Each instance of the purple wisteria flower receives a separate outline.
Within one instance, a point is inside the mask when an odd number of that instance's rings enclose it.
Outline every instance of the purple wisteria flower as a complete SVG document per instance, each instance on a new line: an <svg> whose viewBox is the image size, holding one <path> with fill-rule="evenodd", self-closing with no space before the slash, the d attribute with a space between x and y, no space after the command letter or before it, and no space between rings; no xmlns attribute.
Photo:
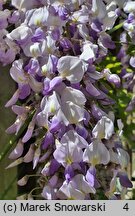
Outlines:
<svg viewBox="0 0 135 216"><path fill-rule="evenodd" d="M33 162L33 168L36 172L37 182L41 191L42 198L46 200L57 199L73 199L77 200L96 199L96 195L101 193L105 195L107 199L118 199L117 195L119 184L121 187L121 200L126 189L132 187L132 184L128 177L126 170L130 160L128 154L122 145L122 141L124 126L116 108L117 104L120 100L115 94L118 89L124 92L124 87L135 93L134 71L135 63L134 50L131 56L129 54L127 37L131 39L130 44L135 43L135 2L126 0L117 0L113 1L107 0L92 0L88 1L82 0L46 0L33 0L29 1L23 0L11 0L10 3L3 0L0 4L0 62L4 65L10 64L10 72L11 78L17 83L17 89L5 106L10 107L17 116L16 120L7 130L8 133L14 133L17 137L18 141L14 150L10 153L9 158L14 160L7 168L13 167L19 164ZM123 26L119 44L120 50L117 49L117 35L111 33ZM23 186L27 184L29 177L27 174L18 181L18 185ZM129 112L134 109L135 101L133 96L132 100L127 107L125 111ZM117 57L121 70L117 71L113 66L113 62ZM24 154L24 146L29 142L29 150ZM33 190L27 195L27 199L34 197ZM4 9L9 5L12 9ZM119 23L116 27L116 21Z"/></svg>

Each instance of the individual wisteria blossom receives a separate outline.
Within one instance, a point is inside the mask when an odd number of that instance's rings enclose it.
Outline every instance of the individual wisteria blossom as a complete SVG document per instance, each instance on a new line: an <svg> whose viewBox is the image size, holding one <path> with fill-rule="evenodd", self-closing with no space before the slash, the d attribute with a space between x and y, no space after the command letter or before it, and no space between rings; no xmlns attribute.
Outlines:
<svg viewBox="0 0 135 216"><path fill-rule="evenodd" d="M129 161L129 156L122 144L123 124L115 109L117 102L110 92L114 92L121 88L128 89L135 94L135 80L134 71L128 72L128 67L135 68L135 54L133 51L131 57L128 53L128 39L130 36L130 44L135 43L135 2L126 0L88 0L66 0L62 1L44 0L11 0L11 2L2 0L0 3L0 62L4 65L11 64L10 69L10 75L17 85L16 90L5 106L10 107L17 116L16 120L7 130L8 133L14 133L18 138L18 142L14 150L10 153L9 158L15 160L6 168L10 168L22 163L33 163L33 169L36 173L37 181L41 190L42 199L79 199L84 200L96 199L100 191L108 199L123 199L126 190L133 186L126 172ZM121 63L121 71L118 75L110 66L106 66L107 59L115 54ZM116 42L117 36L111 33L122 27L120 38L120 50L118 51ZM18 185L25 186L30 176L26 175L18 180ZM135 100L134 94L132 100L127 106L126 111L134 110ZM27 199L32 199L32 191L24 198ZM27 152L23 151L29 141L29 148ZM121 193L119 190L118 183L121 187Z"/></svg>
<svg viewBox="0 0 135 216"><path fill-rule="evenodd" d="M88 145L84 138L79 135L73 130L70 130L66 133L65 133L61 139L61 143L56 145L56 149L53 154L55 159L64 166L65 166L69 165L73 163L77 163L81 162L83 157L83 153L82 149L87 147Z"/></svg>

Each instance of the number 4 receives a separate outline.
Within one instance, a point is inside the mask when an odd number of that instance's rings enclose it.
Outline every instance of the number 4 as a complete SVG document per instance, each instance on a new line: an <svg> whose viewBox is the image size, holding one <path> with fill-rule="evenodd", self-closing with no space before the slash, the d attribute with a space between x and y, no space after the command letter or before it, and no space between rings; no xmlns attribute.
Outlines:
<svg viewBox="0 0 135 216"><path fill-rule="evenodd" d="M124 210L128 211L129 210L128 203L126 203L123 208Z"/></svg>

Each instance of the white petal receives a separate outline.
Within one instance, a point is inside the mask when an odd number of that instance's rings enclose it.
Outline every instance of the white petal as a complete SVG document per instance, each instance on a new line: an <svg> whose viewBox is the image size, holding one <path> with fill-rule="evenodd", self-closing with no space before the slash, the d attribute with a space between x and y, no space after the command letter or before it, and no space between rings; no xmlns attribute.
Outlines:
<svg viewBox="0 0 135 216"><path fill-rule="evenodd" d="M59 109L56 115L57 118L61 121L67 126L69 125L69 122L64 114L61 109Z"/></svg>
<svg viewBox="0 0 135 216"><path fill-rule="evenodd" d="M55 91L54 91L52 95L47 97L47 101L46 99L44 104L45 106L43 109L43 101L42 104L43 111L45 114L50 113L54 113L54 114L61 108L60 104L60 100L58 95L57 95Z"/></svg>
<svg viewBox="0 0 135 216"><path fill-rule="evenodd" d="M49 13L46 7L44 6L45 7L36 8L38 9L33 9L27 12L26 15L26 20L28 21L28 25L31 26L37 26L46 25L49 14Z"/></svg>
<svg viewBox="0 0 135 216"><path fill-rule="evenodd" d="M125 3L124 8L123 8L125 12L130 13L135 11L135 2L133 1L129 1Z"/></svg>
<svg viewBox="0 0 135 216"><path fill-rule="evenodd" d="M81 107L77 105L76 105L72 102L66 102L66 103L62 105L62 110L67 119L70 123L71 124L77 124L77 123L82 121L83 119L84 121L84 109Z"/></svg>
<svg viewBox="0 0 135 216"><path fill-rule="evenodd" d="M27 80L24 73L23 68L22 70L23 65L23 61L21 60L16 60L12 65L11 69L10 70L10 74L13 79L18 83L23 84L27 83Z"/></svg>
<svg viewBox="0 0 135 216"><path fill-rule="evenodd" d="M92 0L92 8L91 9L94 15L100 19L103 19L106 15L106 7L104 3L103 4L103 0L98 1L100 0Z"/></svg>
<svg viewBox="0 0 135 216"><path fill-rule="evenodd" d="M65 103L69 101L74 103L74 104L82 106L85 105L86 101L85 95L80 91L71 87L66 87L62 93L61 98L62 103Z"/></svg>
<svg viewBox="0 0 135 216"><path fill-rule="evenodd" d="M83 194L94 193L95 193L95 189L92 187L90 187L90 186L87 181L86 181L84 176L81 174L79 174L75 176L70 182L70 183L72 186L74 188L83 192L85 193Z"/></svg>
<svg viewBox="0 0 135 216"><path fill-rule="evenodd" d="M88 148L85 149L83 157L83 161L86 162L91 163L94 167L97 164L102 164L106 165L110 160L110 156L109 152L103 143L98 141L99 140L96 140L94 141L90 144Z"/></svg>
<svg viewBox="0 0 135 216"><path fill-rule="evenodd" d="M35 5L36 5L37 1L35 0L28 1L26 0L18 0L20 1L16 0L12 0L12 6L13 6L20 10L26 10L27 8L27 10L31 8Z"/></svg>
<svg viewBox="0 0 135 216"><path fill-rule="evenodd" d="M129 163L130 159L129 154L123 149L119 148L117 149L118 155L118 159L120 164L123 169L127 167Z"/></svg>
<svg viewBox="0 0 135 216"><path fill-rule="evenodd" d="M43 85L42 83L35 80L34 77L30 76L29 79L29 84L31 88L34 92L38 93L42 91Z"/></svg>
<svg viewBox="0 0 135 216"><path fill-rule="evenodd" d="M80 54L80 59L84 60L85 61L91 60L89 59L95 60L96 55L98 48L98 47L99 46L95 45L92 44L88 42L84 44L83 47L83 51L81 55Z"/></svg>
<svg viewBox="0 0 135 216"><path fill-rule="evenodd" d="M32 30L27 26L25 25L27 24L22 24L22 25L18 27L11 31L11 33L7 34L7 37L12 40L19 40L17 41L22 40L23 40L27 38L28 36L32 35Z"/></svg>
<svg viewBox="0 0 135 216"><path fill-rule="evenodd" d="M93 130L92 129L92 134L94 138L95 138L104 139L102 138L109 139L111 137L114 131L114 125L112 121L108 118L105 116L103 116L97 123Z"/></svg>
<svg viewBox="0 0 135 216"><path fill-rule="evenodd" d="M88 67L88 65L77 57L73 56L64 56L59 59L57 67L61 77L64 78L65 78L71 82L72 83L79 83L82 79L84 74Z"/></svg>
<svg viewBox="0 0 135 216"><path fill-rule="evenodd" d="M87 147L88 145L87 141L73 130L70 130L64 134L61 140L61 142L64 146L65 143L65 146L68 142L72 142L76 144L75 145L82 149Z"/></svg>

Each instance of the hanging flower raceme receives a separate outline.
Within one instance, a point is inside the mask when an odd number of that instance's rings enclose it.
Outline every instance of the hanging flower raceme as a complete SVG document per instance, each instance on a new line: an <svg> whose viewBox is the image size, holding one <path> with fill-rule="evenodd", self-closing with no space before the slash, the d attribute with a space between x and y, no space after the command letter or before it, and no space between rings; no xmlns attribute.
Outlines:
<svg viewBox="0 0 135 216"><path fill-rule="evenodd" d="M12 11L3 9L5 2L0 3L0 27L1 31L0 36L0 60L4 65L12 63L10 70L10 75L17 85L17 90L5 106L10 107L17 116L16 121L7 130L8 133L13 133L18 135L25 125L24 133L20 133L18 142L15 148L10 154L9 159L16 160L7 167L9 168L19 164L32 162L34 168L39 176L37 183L41 188L41 194L44 199L89 199L96 198L97 192L102 192L109 199L117 199L118 190L117 185L117 181L121 186L121 191L132 186L126 171L129 161L128 153L123 148L121 141L123 130L123 125L120 119L117 121L113 107L116 102L111 94L114 89L120 89L123 85L122 81L126 79L127 73L118 75L110 66L106 67L107 58L117 52L115 42L110 33L115 27L116 20L125 19L125 13L129 13L128 19L124 21L123 27L128 33L134 43L134 1L104 1L106 0L79 1L67 0L63 1L43 0L22 1L11 0ZM118 57L123 64L123 69L127 68L127 57L130 64L134 69L135 61L133 55L130 59L126 54L127 50L123 42L124 34L121 37L121 48ZM17 182L22 186L26 185L29 177L26 175ZM28 152L24 154L24 147L28 141L30 144ZM134 104L134 98L127 108L127 110L131 110ZM134 82L130 83L132 89ZM129 76L130 81L134 77ZM31 192L27 197L31 197ZM9 28L12 23L13 27ZM120 9L124 8L124 12Z"/></svg>

